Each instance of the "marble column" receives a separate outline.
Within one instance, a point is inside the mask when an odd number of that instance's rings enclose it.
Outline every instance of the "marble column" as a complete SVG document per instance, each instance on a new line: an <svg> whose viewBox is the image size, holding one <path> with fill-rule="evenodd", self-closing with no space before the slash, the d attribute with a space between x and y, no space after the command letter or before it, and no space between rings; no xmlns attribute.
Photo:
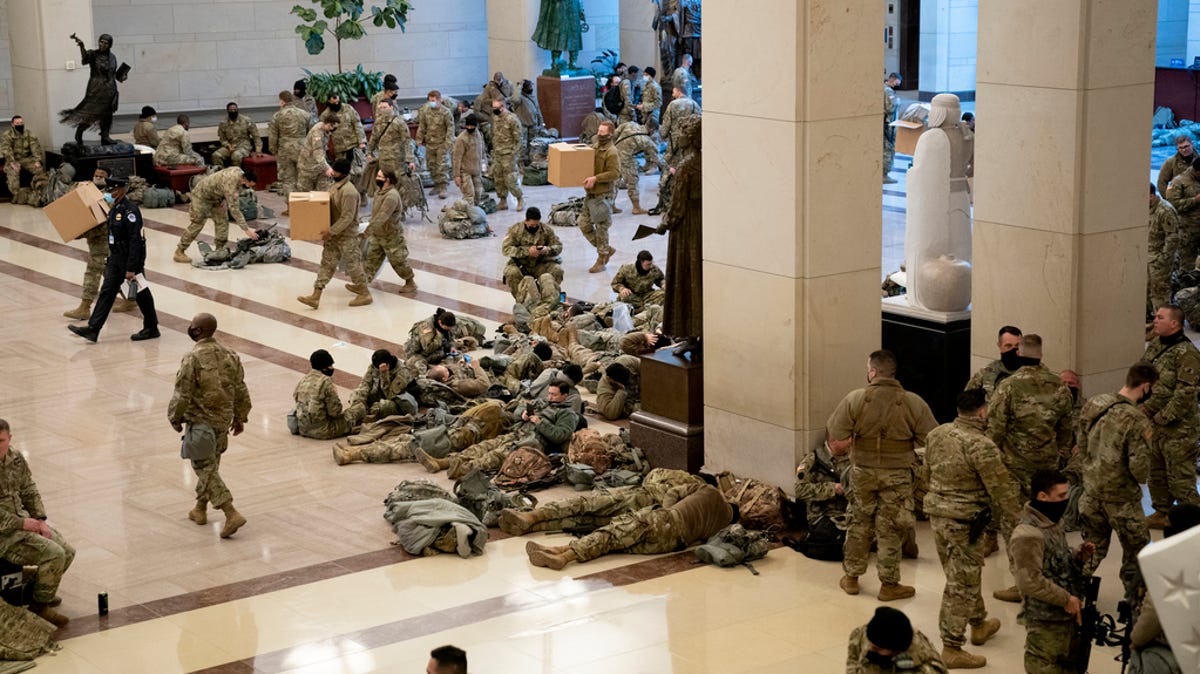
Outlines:
<svg viewBox="0 0 1200 674"><path fill-rule="evenodd" d="M1069 368L1081 373L1084 395L1119 389L1127 369L1142 354L1146 274L1147 204L1150 118L1153 110L1156 0L981 0L979 38L976 141L972 364L976 368L995 357L995 332L1004 323L1043 336L1045 363L1054 370Z"/></svg>
<svg viewBox="0 0 1200 674"><path fill-rule="evenodd" d="M765 479L791 490L797 454L822 441L827 417L847 391L865 385L867 355L880 345L882 86L881 82L883 5L875 0L759 0L750 8L744 3L716 2L705 5L704 217L705 468ZM752 105L766 91L771 91L772 105Z"/></svg>
<svg viewBox="0 0 1200 674"><path fill-rule="evenodd" d="M652 66L661 73L656 33L652 27L652 23L656 15L656 5L649 0L620 0L620 28L619 51L621 60L629 64L636 64L641 68Z"/></svg>
<svg viewBox="0 0 1200 674"><path fill-rule="evenodd" d="M512 81L516 82L522 79L536 79L549 64L549 53L539 48L531 39L536 26L540 7L540 0L494 0L487 3L488 65L488 78L497 71L503 72ZM478 94L479 88L472 92Z"/></svg>
<svg viewBox="0 0 1200 674"><path fill-rule="evenodd" d="M73 138L74 130L58 124L58 111L73 107L84 96L89 70L81 64L78 47L67 37L74 31L89 48L96 48L96 36L93 31L91 0L8 0L7 7L13 82L12 95L14 113L23 115L28 130L38 135L47 150L56 149ZM114 52L120 57L122 47L119 36L115 36ZM124 60L132 60L130 53ZM94 130L89 137L95 139ZM68 70L68 62L74 70Z"/></svg>
<svg viewBox="0 0 1200 674"><path fill-rule="evenodd" d="M948 92L956 93L965 100L970 100L976 86L976 67L979 0L920 0L919 91L923 100L928 100L937 93Z"/></svg>

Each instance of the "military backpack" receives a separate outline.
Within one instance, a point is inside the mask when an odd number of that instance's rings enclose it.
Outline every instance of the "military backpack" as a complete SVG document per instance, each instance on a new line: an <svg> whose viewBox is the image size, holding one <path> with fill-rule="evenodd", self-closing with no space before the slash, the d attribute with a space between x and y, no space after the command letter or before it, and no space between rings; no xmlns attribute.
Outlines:
<svg viewBox="0 0 1200 674"><path fill-rule="evenodd" d="M770 530L782 530L785 526L783 508L786 499L780 488L752 478L740 478L728 472L722 472L717 477L718 486L726 500L737 504L741 512L740 520L745 527L753 529Z"/></svg>
<svg viewBox="0 0 1200 674"><path fill-rule="evenodd" d="M584 429L575 432L568 448L567 461L572 464L585 464L591 467L596 475L601 475L607 471L611 465L611 458L608 444L598 431L591 429Z"/></svg>
<svg viewBox="0 0 1200 674"><path fill-rule="evenodd" d="M537 498L527 494L509 494L496 487L481 470L474 469L454 484L454 492L458 503L471 512L487 527L497 526L500 512L507 508L530 510L537 506Z"/></svg>
<svg viewBox="0 0 1200 674"><path fill-rule="evenodd" d="M758 572L749 562L765 557L772 546L768 536L765 532L748 530L741 524L736 523L729 525L712 536L707 542L696 549L696 556L702 562L721 567L729 567L741 565L747 566L755 576Z"/></svg>
<svg viewBox="0 0 1200 674"><path fill-rule="evenodd" d="M521 446L508 453L493 483L504 489L532 488L550 485L557 481L555 467L550 458L538 448L529 446Z"/></svg>

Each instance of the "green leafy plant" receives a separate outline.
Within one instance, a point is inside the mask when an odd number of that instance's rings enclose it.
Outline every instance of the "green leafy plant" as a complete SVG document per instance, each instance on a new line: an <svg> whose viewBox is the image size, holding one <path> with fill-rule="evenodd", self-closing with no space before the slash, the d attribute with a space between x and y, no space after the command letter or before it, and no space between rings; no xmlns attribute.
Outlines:
<svg viewBox="0 0 1200 674"><path fill-rule="evenodd" d="M619 55L616 50L606 49L590 61L593 65L591 69L594 75L598 78L606 78L615 72L619 61Z"/></svg>
<svg viewBox="0 0 1200 674"><path fill-rule="evenodd" d="M342 73L341 44L343 40L358 40L365 36L364 22L369 19L374 26L405 30L408 12L413 9L411 0L387 0L383 6L372 5L368 15L363 0L307 0L319 8L308 7L298 4L293 7L290 13L297 15L304 23L296 26L295 31L304 41L308 54L315 55L322 53L325 47L325 33L331 35L335 41L337 50L338 74Z"/></svg>
<svg viewBox="0 0 1200 674"><path fill-rule="evenodd" d="M307 91L317 101L323 104L330 95L337 94L342 102L350 102L361 98L369 98L383 89L383 73L379 71L365 71L360 63L354 70L342 73L313 73L307 69L303 69L306 75Z"/></svg>

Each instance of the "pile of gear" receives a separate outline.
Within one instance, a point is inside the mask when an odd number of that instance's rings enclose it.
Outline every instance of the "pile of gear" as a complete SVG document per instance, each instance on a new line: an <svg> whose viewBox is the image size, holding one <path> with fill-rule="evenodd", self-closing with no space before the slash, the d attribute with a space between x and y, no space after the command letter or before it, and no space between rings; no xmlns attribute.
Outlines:
<svg viewBox="0 0 1200 674"><path fill-rule="evenodd" d="M228 269L240 269L251 263L276 263L289 261L291 257L291 250L287 239L274 230L274 224L267 228L256 230L258 239L243 238L239 240L232 250L226 247L214 248L202 240L197 244L202 256L191 264L195 267L209 270Z"/></svg>
<svg viewBox="0 0 1200 674"><path fill-rule="evenodd" d="M438 220L439 230L444 238L451 239L461 239L482 238L492 235L493 231L488 224L484 209L470 204L464 200L460 199L451 204L444 206Z"/></svg>

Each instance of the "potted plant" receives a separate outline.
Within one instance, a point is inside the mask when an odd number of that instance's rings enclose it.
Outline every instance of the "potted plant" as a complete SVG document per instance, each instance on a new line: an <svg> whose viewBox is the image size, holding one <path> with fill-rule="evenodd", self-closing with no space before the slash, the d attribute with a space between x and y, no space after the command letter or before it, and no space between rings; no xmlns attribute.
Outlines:
<svg viewBox="0 0 1200 674"><path fill-rule="evenodd" d="M373 112L370 108L369 99L383 89L383 73L379 71L366 71L360 63L354 70L342 73L315 73L307 69L302 69L306 76L307 90L317 102L322 111L330 95L337 94L342 101L353 105L363 119L372 118Z"/></svg>

